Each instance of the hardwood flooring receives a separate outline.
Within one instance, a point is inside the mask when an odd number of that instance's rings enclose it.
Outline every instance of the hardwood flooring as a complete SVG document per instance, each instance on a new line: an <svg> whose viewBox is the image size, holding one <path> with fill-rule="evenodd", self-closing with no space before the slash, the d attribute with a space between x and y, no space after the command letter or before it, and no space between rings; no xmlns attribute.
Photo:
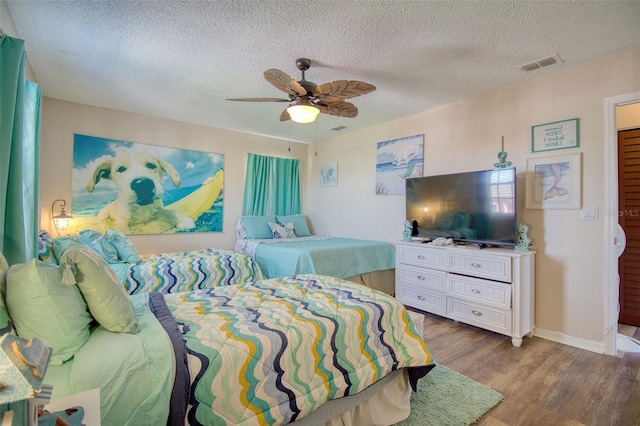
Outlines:
<svg viewBox="0 0 640 426"><path fill-rule="evenodd" d="M424 338L437 363L455 370L502 393L504 400L483 416L476 424L484 426L512 425L523 426L581 426L640 426L640 354L629 353L616 357L599 354L535 337L525 339L520 349L513 346L509 337L422 312L425 316ZM640 340L640 329L625 329L625 333Z"/></svg>

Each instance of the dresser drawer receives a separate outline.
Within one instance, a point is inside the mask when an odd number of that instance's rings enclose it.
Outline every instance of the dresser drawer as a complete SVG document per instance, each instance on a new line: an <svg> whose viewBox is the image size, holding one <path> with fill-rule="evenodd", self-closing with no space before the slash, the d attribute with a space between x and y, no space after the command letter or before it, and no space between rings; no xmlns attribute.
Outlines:
<svg viewBox="0 0 640 426"><path fill-rule="evenodd" d="M504 282L512 283L512 277L511 258L507 257L493 257L484 255L467 253L450 253L448 257L449 266L448 270L452 272L491 279Z"/></svg>
<svg viewBox="0 0 640 426"><path fill-rule="evenodd" d="M413 243L415 244L398 245L396 255L398 264L399 263L407 264L445 270L446 266L446 250L439 248L433 248L427 247L418 243Z"/></svg>
<svg viewBox="0 0 640 426"><path fill-rule="evenodd" d="M430 291L409 285L402 284L396 287L396 298L406 305L442 316L446 316L446 297L444 292L440 293Z"/></svg>
<svg viewBox="0 0 640 426"><path fill-rule="evenodd" d="M449 274L447 280L448 294L461 299L465 299L473 303L480 303L493 306L504 309L511 309L511 285L503 283L491 281L453 274Z"/></svg>
<svg viewBox="0 0 640 426"><path fill-rule="evenodd" d="M400 264L396 271L396 282L403 282L419 288L427 288L444 292L446 288L447 276L447 272L433 269L421 268L414 266Z"/></svg>
<svg viewBox="0 0 640 426"><path fill-rule="evenodd" d="M449 318L500 333L510 335L512 327L512 314L511 310L507 310L476 304L450 297L447 298L448 308L448 314Z"/></svg>

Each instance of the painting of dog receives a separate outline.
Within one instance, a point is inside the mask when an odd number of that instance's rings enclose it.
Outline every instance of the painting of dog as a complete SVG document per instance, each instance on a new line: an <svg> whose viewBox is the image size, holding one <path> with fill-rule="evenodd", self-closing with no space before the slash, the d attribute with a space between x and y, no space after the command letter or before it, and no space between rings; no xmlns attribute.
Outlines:
<svg viewBox="0 0 640 426"><path fill-rule="evenodd" d="M198 197L201 192L211 198L211 185L202 185L211 181L214 175L219 178L223 173L216 173L223 168L223 155L98 138L81 135L74 135L74 181L72 185L72 214L79 228L101 230L110 226L129 234L152 234L163 233L217 231L211 224L218 223L221 232L222 198L221 184L217 187L219 192L211 206L190 208L179 202L184 196Z"/></svg>

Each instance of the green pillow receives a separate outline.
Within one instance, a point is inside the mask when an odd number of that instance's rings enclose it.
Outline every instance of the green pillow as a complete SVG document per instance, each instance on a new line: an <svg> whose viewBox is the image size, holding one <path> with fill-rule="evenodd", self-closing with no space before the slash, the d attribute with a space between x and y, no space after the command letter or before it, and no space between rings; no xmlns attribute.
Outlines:
<svg viewBox="0 0 640 426"><path fill-rule="evenodd" d="M75 242L74 237L68 236L64 236L62 237L58 237L53 240L53 249L55 258L59 260L66 249L70 245Z"/></svg>
<svg viewBox="0 0 640 426"><path fill-rule="evenodd" d="M123 262L130 263L140 260L140 257L135 247L131 241L126 235L115 229L111 228L107 228L105 235L106 239L115 247L119 260Z"/></svg>
<svg viewBox="0 0 640 426"><path fill-rule="evenodd" d="M109 263L119 263L118 251L106 235L94 230L83 230L75 237L75 241L93 249Z"/></svg>
<svg viewBox="0 0 640 426"><path fill-rule="evenodd" d="M243 216L241 219L242 224L246 232L246 237L249 239L272 239L272 232L269 226L269 222L276 222L276 217L272 215L270 216Z"/></svg>
<svg viewBox="0 0 640 426"><path fill-rule="evenodd" d="M62 286L59 266L34 259L27 263L14 265L9 270L6 281L7 287L7 307L18 335L26 339L37 337L47 346L53 349L50 364L60 365L72 357L88 340L90 336L89 328L93 319L87 310L87 306L76 286Z"/></svg>
<svg viewBox="0 0 640 426"><path fill-rule="evenodd" d="M310 236L311 234L306 219L305 215L301 214L295 214L297 215L276 216L278 223L285 224L290 222L293 223L296 235L299 237Z"/></svg>
<svg viewBox="0 0 640 426"><path fill-rule="evenodd" d="M67 285L76 283L86 302L91 314L101 326L110 331L114 332L137 333L139 329L131 303L115 272L100 255L90 248L73 242L64 252L60 260L60 266L63 270L63 282ZM74 277L69 275L75 268Z"/></svg>
<svg viewBox="0 0 640 426"><path fill-rule="evenodd" d="M14 332L13 325L9 316L6 306L6 279L5 281L6 274L9 268L6 260L0 251L0 336L4 334Z"/></svg>

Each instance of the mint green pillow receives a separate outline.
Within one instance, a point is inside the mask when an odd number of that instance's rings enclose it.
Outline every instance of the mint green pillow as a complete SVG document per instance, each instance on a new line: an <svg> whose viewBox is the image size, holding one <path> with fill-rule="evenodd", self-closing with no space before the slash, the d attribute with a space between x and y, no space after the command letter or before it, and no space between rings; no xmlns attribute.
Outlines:
<svg viewBox="0 0 640 426"><path fill-rule="evenodd" d="M90 336L89 328L93 319L87 310L87 306L77 287L62 285L62 279L58 266L34 259L27 263L14 265L9 268L6 280L7 289L6 296L7 308L18 335L26 339L37 337L47 346L53 349L50 364L60 365L72 357L88 340Z"/></svg>
<svg viewBox="0 0 640 426"><path fill-rule="evenodd" d="M106 239L115 247L119 260L123 262L130 263L140 260L140 257L135 247L130 239L124 233L112 228L107 228L105 235Z"/></svg>
<svg viewBox="0 0 640 426"><path fill-rule="evenodd" d="M66 249L70 245L75 242L74 237L68 236L58 237L53 240L53 249L55 257L59 260Z"/></svg>
<svg viewBox="0 0 640 426"><path fill-rule="evenodd" d="M75 241L89 247L94 250L109 263L118 263L119 261L118 252L116 248L109 239L107 235L94 230L83 230L75 237Z"/></svg>
<svg viewBox="0 0 640 426"><path fill-rule="evenodd" d="M7 333L14 333L13 325L10 317L7 310L5 301L6 295L6 279L5 281L6 274L9 268L6 260L0 251L0 336Z"/></svg>
<svg viewBox="0 0 640 426"><path fill-rule="evenodd" d="M130 300L114 271L99 254L90 248L73 242L64 252L60 260L60 266L63 270L63 283L67 285L76 284L85 300L91 314L98 322L103 327L109 331L124 333L137 333L139 329Z"/></svg>
<svg viewBox="0 0 640 426"><path fill-rule="evenodd" d="M271 215L269 216L245 216L241 217L241 221L246 233L246 237L249 239L272 239L272 232L268 222L277 222L275 216Z"/></svg>
<svg viewBox="0 0 640 426"><path fill-rule="evenodd" d="M276 216L278 223L285 224L290 222L293 223L294 228L295 232L298 237L310 236L311 234L306 219L305 215L301 214L296 214L294 215L280 216Z"/></svg>

